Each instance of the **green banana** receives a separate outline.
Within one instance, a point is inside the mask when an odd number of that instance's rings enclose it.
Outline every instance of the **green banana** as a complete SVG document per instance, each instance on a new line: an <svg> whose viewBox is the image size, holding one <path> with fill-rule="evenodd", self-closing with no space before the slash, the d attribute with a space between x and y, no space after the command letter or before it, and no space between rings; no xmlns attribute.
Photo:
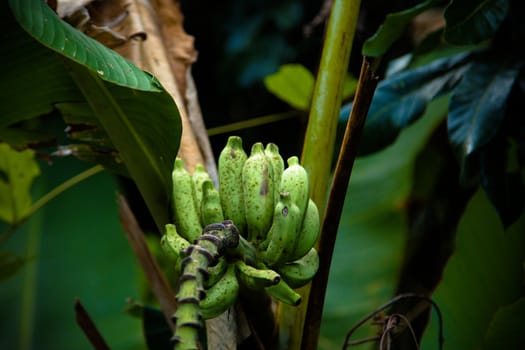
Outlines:
<svg viewBox="0 0 525 350"><path fill-rule="evenodd" d="M269 269L258 269L252 266L248 265L242 260L237 260L235 264L238 279L241 284L248 289L255 290L261 290L269 286L276 285L281 279L278 273L273 270Z"/></svg>
<svg viewBox="0 0 525 350"><path fill-rule="evenodd" d="M300 225L301 214L298 207L292 202L292 198L290 194L286 192L281 192L280 199L275 207L272 226L267 240L268 245L262 256L264 262L270 267L277 266L290 261L289 257L291 256L295 249Z"/></svg>
<svg viewBox="0 0 525 350"><path fill-rule="evenodd" d="M262 143L258 142L253 145L249 156L244 165L242 173L242 182L244 201L244 207L247 226L247 236L249 241L254 242L259 242L264 240L272 223L274 204L273 198L274 194L271 165L265 154Z"/></svg>
<svg viewBox="0 0 525 350"><path fill-rule="evenodd" d="M205 180L202 184L202 199L200 211L201 213L202 224L206 226L213 223L221 223L224 219L223 210L221 205L221 201L219 193L211 180Z"/></svg>
<svg viewBox="0 0 525 350"><path fill-rule="evenodd" d="M215 318L224 312L235 303L239 290L239 282L238 282L235 270L235 266L230 264L221 279L214 284L211 288L206 291L206 296L199 302L202 317L205 319Z"/></svg>
<svg viewBox="0 0 525 350"><path fill-rule="evenodd" d="M195 195L195 199L197 211L198 216L202 219L201 211L203 192L202 186L205 181L212 181L204 166L200 163L196 165L194 171L192 175L192 182L194 190ZM200 222L204 227L207 224Z"/></svg>
<svg viewBox="0 0 525 350"><path fill-rule="evenodd" d="M301 303L302 299L301 295L295 292L282 278L279 283L275 285L264 288L266 292L275 299L279 301L293 306L297 306Z"/></svg>
<svg viewBox="0 0 525 350"><path fill-rule="evenodd" d="M309 182L308 175L305 169L299 164L299 160L297 156L293 156L287 159L288 167L283 172L281 176L281 180L279 188L279 192L289 192L293 203L298 206L301 214L301 222L307 208L309 197Z"/></svg>
<svg viewBox="0 0 525 350"><path fill-rule="evenodd" d="M190 244L188 241L177 233L176 226L172 224L165 224L165 232L160 241L161 247L164 252L168 257L175 265L176 267L180 267L180 261L185 257L184 251Z"/></svg>
<svg viewBox="0 0 525 350"><path fill-rule="evenodd" d="M309 252L301 258L295 261L279 266L275 268L285 282L292 288L298 288L307 284L315 275L319 267L319 259L318 254L315 248L311 248Z"/></svg>
<svg viewBox="0 0 525 350"><path fill-rule="evenodd" d="M172 174L173 190L173 196L174 218L178 233L190 242L192 242L199 237L202 231L200 220L196 206L194 189L191 175L187 171L184 166L184 161L180 158L176 158Z"/></svg>
<svg viewBox="0 0 525 350"><path fill-rule="evenodd" d="M281 176L284 170L284 162L279 152L279 149L277 145L273 143L268 143L265 149L265 153L271 165L273 177L274 187L274 202L276 203L279 199L279 187L281 179Z"/></svg>
<svg viewBox="0 0 525 350"><path fill-rule="evenodd" d="M228 267L228 263L222 255L218 260L217 264L211 267L207 268L206 278L204 279L203 284L204 288L209 289L219 281L224 275Z"/></svg>
<svg viewBox="0 0 525 350"><path fill-rule="evenodd" d="M299 232L295 249L290 258L291 261L296 260L302 257L310 251L310 250L315 244L318 238L320 231L320 222L319 213L316 205L312 199L309 199L307 208L302 222L302 226Z"/></svg>
<svg viewBox="0 0 525 350"><path fill-rule="evenodd" d="M247 159L247 155L243 149L242 144L242 139L237 136L230 136L225 147L220 153L218 163L219 185L219 190L221 201L221 205L226 219L232 220L234 224L238 229L241 234L245 236L246 228L246 221L244 211L244 200L242 192L243 188L241 184L242 170Z"/></svg>

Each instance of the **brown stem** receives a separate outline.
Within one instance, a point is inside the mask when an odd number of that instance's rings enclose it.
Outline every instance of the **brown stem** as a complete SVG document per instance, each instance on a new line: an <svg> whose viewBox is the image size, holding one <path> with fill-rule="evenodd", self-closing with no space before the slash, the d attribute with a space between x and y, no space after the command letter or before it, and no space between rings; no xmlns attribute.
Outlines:
<svg viewBox="0 0 525 350"><path fill-rule="evenodd" d="M132 248L142 268L154 294L157 298L168 324L173 331L174 327L172 316L177 307L174 295L175 295L156 261L151 254L145 241L143 232L136 220L125 198L120 194L118 200L120 221Z"/></svg>
<svg viewBox="0 0 525 350"><path fill-rule="evenodd" d="M346 128L338 160L336 167L324 218L321 237L318 243L320 260L319 270L312 283L305 321L304 336L301 348L305 350L316 350L318 341L320 326L330 267L338 228L346 193L360 138L364 124L378 80L372 63L365 57L362 64L359 82L352 109Z"/></svg>
<svg viewBox="0 0 525 350"><path fill-rule="evenodd" d="M109 350L110 348L99 331L88 313L83 306L77 297L74 304L76 319L77 323L84 333L92 345L96 350Z"/></svg>

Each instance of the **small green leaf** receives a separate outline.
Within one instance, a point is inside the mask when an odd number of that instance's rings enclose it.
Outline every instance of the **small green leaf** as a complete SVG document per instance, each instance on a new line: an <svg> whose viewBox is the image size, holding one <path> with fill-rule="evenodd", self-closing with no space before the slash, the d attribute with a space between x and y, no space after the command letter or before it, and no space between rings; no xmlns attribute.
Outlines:
<svg viewBox="0 0 525 350"><path fill-rule="evenodd" d="M384 55L394 42L399 39L405 28L412 19L419 14L435 5L440 1L436 0L427 0L409 9L389 14L387 16L383 24L379 28L374 35L367 40L363 45L362 50L362 54L365 56L376 57Z"/></svg>
<svg viewBox="0 0 525 350"><path fill-rule="evenodd" d="M15 224L24 216L31 206L32 202L30 191L33 180L40 174L40 170L34 158L34 151L28 150L18 152L5 143L0 143L0 170L2 174L0 185L0 219L10 224Z"/></svg>
<svg viewBox="0 0 525 350"><path fill-rule="evenodd" d="M4 252L0 252L0 283L6 280L12 276L26 263L28 259L19 257L10 252L2 251Z"/></svg>
<svg viewBox="0 0 525 350"><path fill-rule="evenodd" d="M446 22L444 34L445 40L451 44L462 45L477 44L492 37L508 14L510 5L508 0L486 0L482 1L476 0L453 0L447 7L444 14Z"/></svg>
<svg viewBox="0 0 525 350"><path fill-rule="evenodd" d="M280 67L278 72L268 76L264 79L264 83L267 89L273 94L293 107L303 111L308 111L310 107L313 89L314 87L314 77L312 73L303 66L299 64L288 64Z"/></svg>

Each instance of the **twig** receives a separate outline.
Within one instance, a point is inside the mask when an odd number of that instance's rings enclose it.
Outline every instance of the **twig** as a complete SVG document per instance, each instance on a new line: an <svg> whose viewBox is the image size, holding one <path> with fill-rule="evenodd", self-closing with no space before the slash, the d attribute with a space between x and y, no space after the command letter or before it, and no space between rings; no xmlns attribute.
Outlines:
<svg viewBox="0 0 525 350"><path fill-rule="evenodd" d="M96 350L109 350L110 348L107 344L103 337L98 330L96 326L88 313L83 306L78 298L76 297L74 307L75 309L76 321L92 345Z"/></svg>
<svg viewBox="0 0 525 350"><path fill-rule="evenodd" d="M355 324L347 333L342 349L344 350L349 346L361 344L369 341L380 340L380 346L382 346L384 335L391 335L391 331L395 329L395 333L399 334L407 327L409 327L415 342L418 347L417 338L411 326L410 322L419 315L420 312L426 309L426 308L420 310L419 312L412 314L408 317L398 314L391 315L388 320L391 322L393 317L397 317L403 319L406 323L400 325L396 323L395 327L385 326L385 330L381 336L373 337L350 342L349 340L352 334L365 323L376 316L381 312L401 300L413 298L422 300L430 304L435 309L438 319L438 345L440 350L443 348L444 339L443 332L443 321L441 312L437 304L430 298L425 295L423 295L412 293L407 293L403 294L400 294L381 306L371 313L367 315ZM391 326L393 324L386 322Z"/></svg>
<svg viewBox="0 0 525 350"><path fill-rule="evenodd" d="M134 215L129 207L125 198L121 195L118 196L119 212L119 216L121 224L125 232L129 242L144 272L146 277L150 284L152 290L159 302L161 308L165 316L167 323L172 330L174 330L174 325L172 320L172 316L178 306L175 300L175 295L156 261L151 254L144 238L144 233L138 224Z"/></svg>

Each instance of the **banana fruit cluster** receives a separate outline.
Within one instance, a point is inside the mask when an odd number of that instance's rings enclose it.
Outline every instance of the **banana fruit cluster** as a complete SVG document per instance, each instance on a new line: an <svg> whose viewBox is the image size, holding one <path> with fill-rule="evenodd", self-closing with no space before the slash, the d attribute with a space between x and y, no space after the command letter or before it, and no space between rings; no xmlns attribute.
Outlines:
<svg viewBox="0 0 525 350"><path fill-rule="evenodd" d="M172 175L173 187L173 224L166 225L166 229L161 241L163 249L173 262L181 275L185 276L183 263L190 248L202 241L201 234L208 225L224 222L231 222L240 234L238 246L227 249L214 262L201 269L206 271L201 290L202 297L197 298L201 317L205 319L217 316L226 310L236 301L238 294L244 290L263 290L276 299L287 304L298 305L302 298L293 290L308 283L317 272L319 261L314 245L318 238L320 228L319 213L315 203L309 198L309 183L307 171L299 164L298 156L289 157L286 167L276 144L270 143L264 147L262 143L254 143L248 156L244 150L241 137L231 136L220 154L218 161L219 185L217 189L202 165L198 165L192 175L185 169L184 162L178 157L175 161ZM204 255L206 250L199 248ZM186 282L181 279L181 285Z"/></svg>

